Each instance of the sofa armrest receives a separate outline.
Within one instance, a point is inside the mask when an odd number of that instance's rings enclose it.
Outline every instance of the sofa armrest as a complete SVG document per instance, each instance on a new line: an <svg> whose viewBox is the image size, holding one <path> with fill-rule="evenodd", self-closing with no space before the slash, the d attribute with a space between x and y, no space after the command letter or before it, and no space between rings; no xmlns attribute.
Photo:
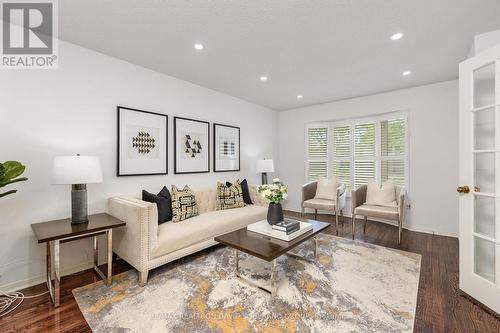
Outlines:
<svg viewBox="0 0 500 333"><path fill-rule="evenodd" d="M256 205L262 206L266 206L269 204L269 200L263 197L262 196L257 190L257 186L255 185L249 185L249 191L251 198L252 202Z"/></svg>
<svg viewBox="0 0 500 333"><path fill-rule="evenodd" d="M352 190L352 199L351 197L352 203L352 212L354 216L354 211L356 207L358 207L362 205L366 202L366 199L367 185L363 185L354 190Z"/></svg>
<svg viewBox="0 0 500 333"><path fill-rule="evenodd" d="M301 203L303 203L303 202L314 198L316 194L317 186L317 182L315 181L313 181L302 185L302 199Z"/></svg>
<svg viewBox="0 0 500 333"><path fill-rule="evenodd" d="M120 220L126 222L126 226L122 228L118 228L113 231L113 251L130 264L140 271L148 270L147 266L152 249L157 245L157 225L158 217L156 204L143 201L138 199L125 197L119 197L115 198L110 198L108 202L108 213Z"/></svg>

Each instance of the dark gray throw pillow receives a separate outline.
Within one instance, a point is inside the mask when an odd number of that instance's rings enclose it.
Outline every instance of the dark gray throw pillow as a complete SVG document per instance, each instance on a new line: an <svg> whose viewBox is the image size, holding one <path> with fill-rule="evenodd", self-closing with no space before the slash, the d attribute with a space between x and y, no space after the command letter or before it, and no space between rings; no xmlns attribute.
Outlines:
<svg viewBox="0 0 500 333"><path fill-rule="evenodd" d="M172 220L171 198L169 190L164 186L162 190L156 195L155 195L144 190L142 192L142 200L149 202L156 203L158 212L158 225L168 221Z"/></svg>
<svg viewBox="0 0 500 333"><path fill-rule="evenodd" d="M248 184L246 179L240 182L240 183L242 190L242 194L244 203L248 205L253 205L249 191ZM230 187L232 184L233 183L227 182L226 181L226 186Z"/></svg>

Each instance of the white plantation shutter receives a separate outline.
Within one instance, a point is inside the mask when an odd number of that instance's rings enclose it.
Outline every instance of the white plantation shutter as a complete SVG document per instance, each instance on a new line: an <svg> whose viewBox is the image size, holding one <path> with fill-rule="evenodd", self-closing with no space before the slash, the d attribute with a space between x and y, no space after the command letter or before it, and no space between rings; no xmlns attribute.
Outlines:
<svg viewBox="0 0 500 333"><path fill-rule="evenodd" d="M333 175L337 176L340 182L344 183L347 191L351 191L351 126L348 125L334 127L331 131L332 138L331 139L333 161L331 165L331 171Z"/></svg>
<svg viewBox="0 0 500 333"><path fill-rule="evenodd" d="M367 183L369 179L375 179L375 123L363 123L354 125L354 187L356 188Z"/></svg>
<svg viewBox="0 0 500 333"><path fill-rule="evenodd" d="M321 177L327 177L328 164L327 160L328 154L328 127L312 127L307 129L307 181L314 181Z"/></svg>
<svg viewBox="0 0 500 333"><path fill-rule="evenodd" d="M403 118L397 118L395 119L389 119L380 122L380 142L381 162L380 166L381 170L381 181L383 182L389 179L393 180L395 184L405 186L406 179L405 175L406 169L406 120Z"/></svg>
<svg viewBox="0 0 500 333"><path fill-rule="evenodd" d="M346 186L348 193L354 188L367 184L369 179L375 179L378 183L391 179L398 185L407 185L408 154L407 149L407 116L403 113L396 114L392 113L370 118L346 120L338 122L309 126L306 133L306 145L307 149L306 168L307 172L306 177L308 181L316 180L320 177L326 177L337 176Z"/></svg>

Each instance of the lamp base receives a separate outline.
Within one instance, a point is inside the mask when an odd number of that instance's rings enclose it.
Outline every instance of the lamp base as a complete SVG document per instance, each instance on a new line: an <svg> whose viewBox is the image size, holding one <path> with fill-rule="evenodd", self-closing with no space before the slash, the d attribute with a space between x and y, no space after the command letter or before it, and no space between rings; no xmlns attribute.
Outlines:
<svg viewBox="0 0 500 333"><path fill-rule="evenodd" d="M75 224L88 223L87 195L86 184L73 184L71 194L71 223Z"/></svg>
<svg viewBox="0 0 500 333"><path fill-rule="evenodd" d="M262 185L264 185L268 183L267 173L263 172L265 173L262 173Z"/></svg>

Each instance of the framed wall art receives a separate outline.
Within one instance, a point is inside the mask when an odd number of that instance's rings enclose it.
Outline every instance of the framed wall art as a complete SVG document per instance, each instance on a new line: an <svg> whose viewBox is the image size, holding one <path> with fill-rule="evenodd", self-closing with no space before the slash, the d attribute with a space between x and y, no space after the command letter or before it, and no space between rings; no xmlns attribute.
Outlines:
<svg viewBox="0 0 500 333"><path fill-rule="evenodd" d="M162 114L118 106L117 111L117 176L159 175L163 175L168 173L168 116Z"/></svg>
<svg viewBox="0 0 500 333"><path fill-rule="evenodd" d="M210 129L209 122L185 118L179 117L174 117L174 174L201 173L210 172L210 151L209 147L210 133Z"/></svg>
<svg viewBox="0 0 500 333"><path fill-rule="evenodd" d="M214 155L213 159L214 163L214 172L221 172L240 171L240 128L233 126L214 123L213 126L213 135Z"/></svg>

